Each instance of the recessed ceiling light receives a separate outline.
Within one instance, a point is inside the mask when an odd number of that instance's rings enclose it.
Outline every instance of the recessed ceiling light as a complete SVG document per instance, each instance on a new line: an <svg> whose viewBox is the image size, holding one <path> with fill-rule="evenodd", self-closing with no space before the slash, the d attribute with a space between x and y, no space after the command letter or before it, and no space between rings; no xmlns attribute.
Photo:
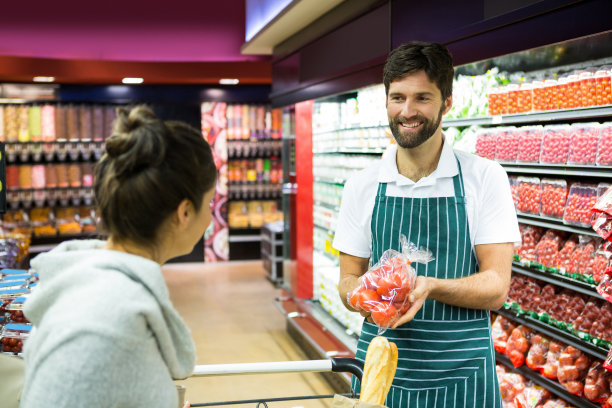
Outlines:
<svg viewBox="0 0 612 408"><path fill-rule="evenodd" d="M33 78L34 83L35 82L53 82L55 81L55 77L51 76L37 76Z"/></svg>
<svg viewBox="0 0 612 408"><path fill-rule="evenodd" d="M143 78L130 77L126 77L122 79L122 83L127 84L139 84L143 83Z"/></svg>
<svg viewBox="0 0 612 408"><path fill-rule="evenodd" d="M229 78L223 78L219 80L219 83L225 85L235 85L239 83L239 79Z"/></svg>

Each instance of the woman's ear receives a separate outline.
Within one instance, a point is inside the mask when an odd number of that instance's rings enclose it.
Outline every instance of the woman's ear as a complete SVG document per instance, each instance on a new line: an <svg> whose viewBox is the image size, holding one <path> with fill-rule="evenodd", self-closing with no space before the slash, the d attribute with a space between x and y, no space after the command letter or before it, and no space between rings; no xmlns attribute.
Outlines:
<svg viewBox="0 0 612 408"><path fill-rule="evenodd" d="M181 202L177 208L175 213L178 224L179 230L184 230L190 223L194 208L192 203L189 200L185 199Z"/></svg>

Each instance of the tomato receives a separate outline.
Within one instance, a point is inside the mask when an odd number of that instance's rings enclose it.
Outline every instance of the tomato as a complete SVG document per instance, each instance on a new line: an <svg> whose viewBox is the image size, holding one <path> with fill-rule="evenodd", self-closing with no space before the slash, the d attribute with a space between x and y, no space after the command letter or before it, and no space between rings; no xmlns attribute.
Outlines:
<svg viewBox="0 0 612 408"><path fill-rule="evenodd" d="M361 290L357 289L356 289L351 292L351 293L349 297L349 303L356 309L360 308Z"/></svg>
<svg viewBox="0 0 612 408"><path fill-rule="evenodd" d="M382 302L372 310L371 315L374 322L380 327L387 327L391 326L397 316L397 310L394 305L386 302Z"/></svg>
<svg viewBox="0 0 612 408"><path fill-rule="evenodd" d="M364 310L368 311L372 311L381 300L379 296L376 291L368 289L363 289L361 293L359 300L359 306Z"/></svg>

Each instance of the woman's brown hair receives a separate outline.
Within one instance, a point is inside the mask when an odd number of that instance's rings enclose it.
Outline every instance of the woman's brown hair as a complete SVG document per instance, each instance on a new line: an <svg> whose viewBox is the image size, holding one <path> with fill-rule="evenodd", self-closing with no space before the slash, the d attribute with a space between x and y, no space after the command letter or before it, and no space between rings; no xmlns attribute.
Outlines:
<svg viewBox="0 0 612 408"><path fill-rule="evenodd" d="M156 244L161 225L177 208L184 199L190 200L197 212L201 206L204 194L215 186L217 174L211 149L200 132L184 123L172 121L163 121L156 117L152 110L144 106L138 106L132 109L118 108L113 133L105 142L106 152L96 166L94 188L102 229L118 242L127 240L145 245Z"/></svg>

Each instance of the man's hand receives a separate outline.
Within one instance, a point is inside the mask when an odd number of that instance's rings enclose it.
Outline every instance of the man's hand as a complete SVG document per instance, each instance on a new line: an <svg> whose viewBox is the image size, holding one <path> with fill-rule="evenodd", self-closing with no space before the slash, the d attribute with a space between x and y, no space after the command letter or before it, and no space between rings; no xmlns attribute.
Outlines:
<svg viewBox="0 0 612 408"><path fill-rule="evenodd" d="M394 329L412 320L416 314L422 307L424 302L431 292L432 280L434 278L429 278L422 276L418 276L416 282L415 286L410 295L408 300L411 304L411 306L408 310L392 327Z"/></svg>

